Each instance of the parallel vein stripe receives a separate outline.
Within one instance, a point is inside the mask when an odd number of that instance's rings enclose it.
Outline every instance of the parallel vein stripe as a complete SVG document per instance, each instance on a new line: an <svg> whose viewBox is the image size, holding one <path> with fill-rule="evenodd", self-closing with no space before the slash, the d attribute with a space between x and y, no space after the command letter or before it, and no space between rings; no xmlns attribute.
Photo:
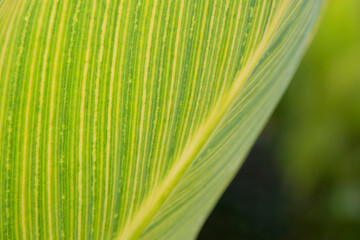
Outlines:
<svg viewBox="0 0 360 240"><path fill-rule="evenodd" d="M30 71L29 84L26 101L25 125L24 128L25 133L24 134L23 157L24 164L26 164L27 158L28 136L30 109L31 103L31 99L33 88L34 75L36 60L36 56L38 49L40 33L41 28L39 27L36 33L36 38ZM35 212L35 236L39 236L40 227L39 227L38 204L38 187L37 189L38 180L37 167L35 167L35 208L34 206ZM40 11L40 16L39 20L38 25L41 26L44 19L45 11L47 3L47 0L45 0ZM23 198L26 198L25 193L25 186L23 186L22 195ZM26 174L26 168L24 168L22 176L24 181ZM24 212L25 210L25 205L21 205ZM38 166L38 163L35 164ZM25 202L22 203L25 204ZM26 235L25 238L26 240Z"/></svg>
<svg viewBox="0 0 360 240"><path fill-rule="evenodd" d="M109 179L108 171L109 171L110 152L111 134L111 118L112 120L111 114L113 101L114 83L116 71L115 70L117 57L118 53L118 49L120 34L120 22L121 18L123 15L123 8L124 0L121 0L119 5L118 12L118 17L116 23L115 36L114 45L114 49L112 57L111 67L110 86L108 102L109 105L108 110L107 134L106 147L106 184L108 183ZM104 219L102 228L102 232L106 231L105 230L106 212L106 207L104 207ZM105 199L104 201L106 204L107 200L107 193L105 193ZM109 224L109 229L111 230L112 223ZM113 208L112 207L110 213L114 212L113 211ZM111 216L110 221L112 221L112 217ZM115 175L116 173L118 171L115 171ZM113 196L115 195L113 192ZM114 146L117 147L117 145ZM113 178L116 179L116 177Z"/></svg>
<svg viewBox="0 0 360 240"><path fill-rule="evenodd" d="M39 150L40 138L42 124L43 102L44 94L45 82L46 74L48 59L49 50L52 33L56 11L58 3L58 0L57 0L53 3L53 7L51 12L50 21L48 27L48 33L45 47L45 51L43 59L44 65L42 71L41 79L39 107L39 111L37 123L37 127L36 148L36 162L39 163L40 161L40 154ZM49 205L50 203L48 214L49 235L49 239L52 239L53 234L52 233L52 218L51 214L52 212L51 205L51 201L48 201ZM50 180L47 184L48 184L48 194L51 194L51 177ZM49 158L48 163L50 163L50 159Z"/></svg>
<svg viewBox="0 0 360 240"><path fill-rule="evenodd" d="M174 49L175 51L173 59L171 76L170 85L169 99L170 99L169 103L167 103L168 108L167 106L166 113L167 113L164 127L160 128L165 130L164 131L163 136L168 136L167 132L169 128L170 117L172 105L172 101L174 92L175 78L176 71L178 66L177 59L178 61L178 54L181 34L182 22L183 15L184 9L184 1L181 1L180 10L180 12L178 18L178 26L175 28L177 29L176 34L175 46ZM165 149L165 144L160 144L160 155L159 160L160 158L159 166L162 166L162 160L165 159L164 154ZM161 172L157 171L156 175L159 176ZM181 52L180 55L182 56Z"/></svg>
<svg viewBox="0 0 360 240"><path fill-rule="evenodd" d="M83 152L84 118L85 105L86 87L86 82L87 78L90 58L91 42L95 23L95 19L96 1L93 1L94 5L92 6L89 35L88 35L86 52L85 55L85 64L83 74L82 88L81 95L80 117L79 138L79 162L78 185L78 189L79 193L78 200L79 201L78 206L79 206L78 211L78 239L81 240L82 214L82 184L83 156Z"/></svg>
<svg viewBox="0 0 360 240"><path fill-rule="evenodd" d="M55 99L55 94L56 84L58 80L57 75L59 67L58 67L60 55L60 47L63 40L63 36L65 21L65 15L67 11L68 4L68 0L64 1L64 6L62 10L61 19L62 19L60 23L58 37L56 41L56 46L57 46L55 54L53 72L50 91L50 95L49 130L48 137L47 160L47 170L48 198L47 205L48 203L49 221L49 227L51 230L51 218L52 220L51 212L54 208L55 215L55 219L54 217L55 223L56 235L60 234L58 228L58 200L55 196L54 201L54 207L52 207L52 186L51 188L52 181L52 177L51 172L53 163L54 167L54 172L56 173L56 162L52 163L52 159L53 126L54 119ZM54 193L58 192L57 187L57 173L55 175L55 185L54 183L55 188ZM50 229L50 237L52 233Z"/></svg>
<svg viewBox="0 0 360 240"><path fill-rule="evenodd" d="M112 57L111 67L110 86L108 104L109 104L108 111L107 131L106 150L106 185L110 181L109 176L110 149L111 137L111 127L112 119L111 115L114 98L113 100L114 84L116 71L115 71L118 54L118 49L120 34L120 22L123 15L123 10L124 0L121 0L119 5L118 12L118 17L116 23L114 45L114 49ZM104 207L104 220L102 226L102 239L104 239L105 230L106 212L108 208ZM117 161L115 161L114 166L115 171L114 176L113 189L116 190L117 170L117 164L116 166ZM110 232L111 234L112 228L113 216L111 214L109 224L109 233L107 238L111 238ZM114 211L114 199L112 199L112 203L109 212L112 214ZM108 189L106 187L105 197L104 202L107 203L107 193ZM118 146L115 144L115 154L117 154L116 150ZM112 193L113 198L115 198L115 190ZM117 132L116 130L115 142L117 141ZM116 102L116 109L120 108Z"/></svg>
<svg viewBox="0 0 360 240"><path fill-rule="evenodd" d="M94 119L92 124L93 128L92 151L92 158L95 165L98 159L97 154L96 155L97 145L96 147L98 135L97 136L98 119L99 97L99 87L101 75L101 71L103 60L104 54L104 50L105 38L109 16L108 15L109 10L110 0L106 0L105 5L105 10L102 24L101 28L100 45L99 55L97 61L97 72L95 82L95 93L94 97L95 101L94 110ZM97 217L100 230L103 224L104 218L101 217L102 213L101 209L103 204L102 199L102 183L98 193L99 203L98 201L99 207L99 213ZM103 171L100 171L99 181L102 181ZM106 204L103 208L106 209ZM107 188L107 181L106 184L106 188Z"/></svg>
<svg viewBox="0 0 360 240"><path fill-rule="evenodd" d="M5 57L8 50L12 48L9 47L11 36L11 34L14 30L15 21L16 17L16 14L13 14L9 21L10 21L3 45L1 52L0 59L0 79L2 76L3 70L5 67ZM0 139L2 139L2 136L3 122L5 118L5 113L4 115L5 107L5 103L7 94L8 84L10 80L10 78L6 77L5 78L3 85L0 90L1 94L1 98L0 119ZM18 1L17 4L13 4L13 8L17 9L19 7L20 1ZM22 8L23 10L25 4L22 4ZM13 12L11 11L5 11L11 13ZM7 60L8 61L12 60L11 59L11 58ZM19 12L22 13L22 10ZM2 146L0 146L1 150Z"/></svg>

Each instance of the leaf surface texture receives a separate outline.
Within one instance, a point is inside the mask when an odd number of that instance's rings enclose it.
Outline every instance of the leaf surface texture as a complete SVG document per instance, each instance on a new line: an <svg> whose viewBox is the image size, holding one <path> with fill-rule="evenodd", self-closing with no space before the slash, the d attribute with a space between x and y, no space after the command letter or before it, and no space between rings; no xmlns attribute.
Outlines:
<svg viewBox="0 0 360 240"><path fill-rule="evenodd" d="M193 239L219 197L236 172L278 101L292 76L311 38L323 0L233 0L168 0L75 0L0 0L0 235L2 239Z"/></svg>

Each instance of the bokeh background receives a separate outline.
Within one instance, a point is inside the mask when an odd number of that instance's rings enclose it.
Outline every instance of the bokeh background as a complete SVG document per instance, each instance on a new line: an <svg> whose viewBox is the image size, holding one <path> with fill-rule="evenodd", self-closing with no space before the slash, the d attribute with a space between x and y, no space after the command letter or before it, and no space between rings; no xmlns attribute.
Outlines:
<svg viewBox="0 0 360 240"><path fill-rule="evenodd" d="M360 239L360 0L328 0L328 5L316 36L286 93L270 121L264 130L238 174L221 199L205 224L198 238L206 240L213 239L229 240L236 239L263 239L356 240Z"/></svg>

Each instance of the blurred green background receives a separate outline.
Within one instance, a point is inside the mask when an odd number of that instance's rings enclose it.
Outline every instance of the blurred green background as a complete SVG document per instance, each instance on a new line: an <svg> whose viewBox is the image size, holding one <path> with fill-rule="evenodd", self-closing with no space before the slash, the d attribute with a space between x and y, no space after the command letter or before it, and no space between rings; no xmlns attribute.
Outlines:
<svg viewBox="0 0 360 240"><path fill-rule="evenodd" d="M329 0L316 36L286 93L270 121L256 143L244 165L210 216L199 235L199 239L298 239L355 240L360 239L360 0Z"/></svg>

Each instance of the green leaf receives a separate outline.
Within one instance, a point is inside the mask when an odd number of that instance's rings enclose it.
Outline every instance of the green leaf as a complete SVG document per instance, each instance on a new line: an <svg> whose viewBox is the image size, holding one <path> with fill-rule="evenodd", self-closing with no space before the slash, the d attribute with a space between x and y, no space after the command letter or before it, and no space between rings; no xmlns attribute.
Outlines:
<svg viewBox="0 0 360 240"><path fill-rule="evenodd" d="M323 0L212 0L89 0L0 0L0 239L193 239L216 202L238 169L290 80L309 42Z"/></svg>

